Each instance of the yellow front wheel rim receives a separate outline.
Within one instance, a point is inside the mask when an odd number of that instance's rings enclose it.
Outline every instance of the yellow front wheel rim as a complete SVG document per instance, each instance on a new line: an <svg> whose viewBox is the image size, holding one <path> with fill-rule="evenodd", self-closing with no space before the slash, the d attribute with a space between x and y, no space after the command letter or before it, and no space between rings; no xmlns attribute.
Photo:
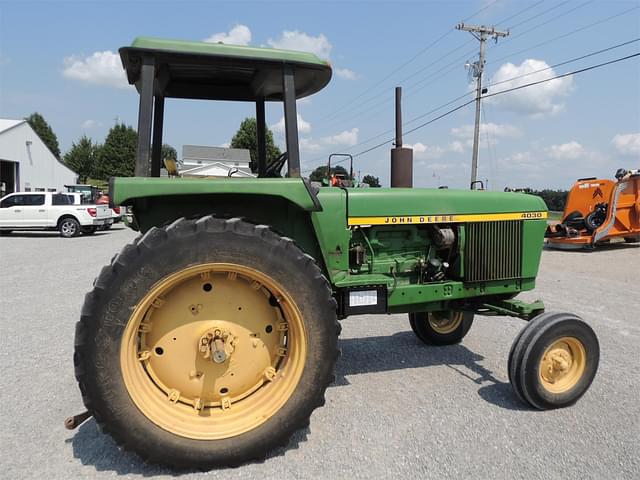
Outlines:
<svg viewBox="0 0 640 480"><path fill-rule="evenodd" d="M121 344L120 363L125 386L134 403L147 418L160 427L182 437L203 440L213 440L233 437L254 429L275 415L293 394L304 370L307 347L307 338L300 310L285 289L270 276L249 267L225 263L210 263L186 268L160 280L136 306L126 326Z"/></svg>
<svg viewBox="0 0 640 480"><path fill-rule="evenodd" d="M446 335L454 332L460 325L463 319L463 312L447 311L445 312L430 312L428 315L428 320L431 327L438 334Z"/></svg>
<svg viewBox="0 0 640 480"><path fill-rule="evenodd" d="M586 350L582 342L574 337L562 337L551 344L545 351L540 362L539 369L540 379L544 388L551 393L564 393L574 388L584 374L586 367Z"/></svg>

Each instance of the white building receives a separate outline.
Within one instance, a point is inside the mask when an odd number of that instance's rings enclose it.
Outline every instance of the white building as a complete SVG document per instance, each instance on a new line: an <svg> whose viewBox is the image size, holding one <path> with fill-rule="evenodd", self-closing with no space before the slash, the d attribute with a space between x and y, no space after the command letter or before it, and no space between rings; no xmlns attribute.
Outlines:
<svg viewBox="0 0 640 480"><path fill-rule="evenodd" d="M31 127L26 120L0 119L0 196L17 191L65 191L64 184L76 184L77 174L60 162L52 153Z"/></svg>
<svg viewBox="0 0 640 480"><path fill-rule="evenodd" d="M209 177L255 177L250 168L250 150L242 149L189 145L183 145L182 164L179 169L179 175L184 176Z"/></svg>

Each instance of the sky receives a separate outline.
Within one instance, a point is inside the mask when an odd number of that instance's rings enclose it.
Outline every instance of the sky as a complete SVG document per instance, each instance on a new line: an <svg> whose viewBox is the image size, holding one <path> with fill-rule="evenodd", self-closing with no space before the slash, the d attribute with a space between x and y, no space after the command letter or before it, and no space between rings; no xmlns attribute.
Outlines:
<svg viewBox="0 0 640 480"><path fill-rule="evenodd" d="M640 52L640 2L595 0L351 1L229 2L199 1L0 1L0 117L18 119L39 111L57 133L63 153L84 134L101 143L116 121L137 127L138 94L127 83L117 51L138 36L146 36L303 50L307 50L331 62L334 77L323 91L297 102L302 168L307 173L335 152L356 154L353 169L361 175L374 174L388 187L394 120L394 88L402 85L405 131L404 144L414 149L414 187L469 187L474 117L474 102L436 120L436 118L473 99L473 80L465 66L478 60L479 42L468 33L454 28L461 21L509 30L509 37L487 42L487 59L483 79L489 94L499 93L482 101L478 175L492 191L510 187L568 189L576 178L594 176L612 178L617 168L640 168L640 56L508 93L498 92L628 56ZM244 117L254 115L251 103L170 100L165 105L164 140L181 152L183 144L226 146ZM267 104L267 121L278 143L284 144L282 104Z"/></svg>

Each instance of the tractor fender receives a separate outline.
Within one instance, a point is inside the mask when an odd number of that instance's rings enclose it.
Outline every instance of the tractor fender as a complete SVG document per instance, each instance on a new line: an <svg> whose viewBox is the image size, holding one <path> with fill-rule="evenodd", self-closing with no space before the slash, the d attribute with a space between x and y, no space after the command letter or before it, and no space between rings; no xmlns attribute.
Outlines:
<svg viewBox="0 0 640 480"><path fill-rule="evenodd" d="M110 196L114 205L132 205L137 199L197 195L231 194L241 196L247 196L256 195L282 198L294 204L304 211L313 212L321 211L322 207L316 196L317 190L313 188L307 180L299 178L174 178L151 177L117 177L110 180Z"/></svg>

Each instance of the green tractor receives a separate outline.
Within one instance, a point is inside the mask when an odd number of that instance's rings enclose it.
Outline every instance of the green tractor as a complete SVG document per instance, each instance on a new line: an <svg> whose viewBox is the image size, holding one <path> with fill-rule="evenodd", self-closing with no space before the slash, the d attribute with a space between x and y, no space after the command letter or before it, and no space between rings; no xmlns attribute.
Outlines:
<svg viewBox="0 0 640 480"><path fill-rule="evenodd" d="M301 177L295 100L320 91L331 79L331 66L309 53L184 41L139 38L119 51L129 81L140 93L136 177L110 180L110 200L129 209L133 216L131 226L142 234L102 269L85 299L75 338L75 373L87 412L67 420L70 429L90 417L123 448L136 452L145 460L178 468L211 468L264 458L272 449L286 445L294 432L308 425L313 410L325 403L324 392L334 379L333 368L338 357L339 319L358 314L407 314L410 326L420 340L433 346L460 343L471 327L475 315L514 316L529 321L510 349L508 372L517 397L534 409L550 409L571 405L585 393L594 378L599 360L599 345L593 330L577 316L567 313L545 313L542 302L526 303L514 298L521 292L534 289L548 213L543 200L523 193L399 188L321 188ZM160 177L164 98L240 101L255 103L257 124L256 178L197 179ZM287 152L274 162L267 162L265 143L265 102L283 103Z"/></svg>

